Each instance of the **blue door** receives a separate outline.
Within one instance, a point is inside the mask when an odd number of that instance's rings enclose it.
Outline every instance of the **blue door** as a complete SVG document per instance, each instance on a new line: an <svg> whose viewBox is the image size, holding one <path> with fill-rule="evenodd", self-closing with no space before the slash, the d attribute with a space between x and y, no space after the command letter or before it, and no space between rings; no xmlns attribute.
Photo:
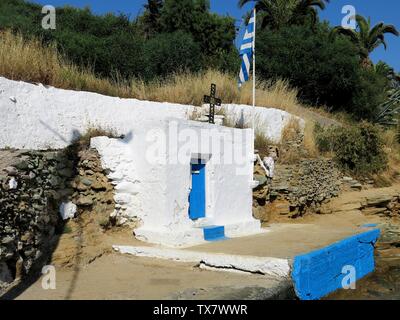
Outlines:
<svg viewBox="0 0 400 320"><path fill-rule="evenodd" d="M204 218L206 215L206 208L205 185L205 164L191 164L192 189L190 193L189 200L189 215L190 219L195 220L200 218Z"/></svg>

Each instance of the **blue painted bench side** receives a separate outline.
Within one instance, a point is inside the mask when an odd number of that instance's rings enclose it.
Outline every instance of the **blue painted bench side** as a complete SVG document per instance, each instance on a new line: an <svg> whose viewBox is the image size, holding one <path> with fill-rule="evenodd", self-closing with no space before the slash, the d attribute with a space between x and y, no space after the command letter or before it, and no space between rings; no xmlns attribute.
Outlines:
<svg viewBox="0 0 400 320"><path fill-rule="evenodd" d="M370 231L347 238L322 249L311 252L307 254L296 256L293 263L292 270L292 278L297 296L303 300L314 300L319 299L341 288L343 279L347 274L342 273L343 267L347 265L355 266L356 280L363 278L368 274L374 271L375 267L374 254L374 246L380 235L380 229L375 229Z"/></svg>

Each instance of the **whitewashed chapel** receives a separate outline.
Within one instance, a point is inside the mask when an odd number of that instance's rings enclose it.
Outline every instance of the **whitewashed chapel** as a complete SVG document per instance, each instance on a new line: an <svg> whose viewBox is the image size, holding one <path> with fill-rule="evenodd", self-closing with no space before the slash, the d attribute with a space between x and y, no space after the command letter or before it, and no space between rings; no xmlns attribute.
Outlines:
<svg viewBox="0 0 400 320"><path fill-rule="evenodd" d="M227 237L246 235L260 231L260 223L252 217L253 147L251 130L239 130L196 122L175 119L148 120L133 129L133 134L129 141L101 137L92 139L92 146L98 150L102 158L103 167L111 169L110 178L116 183L117 201L122 207L127 218L138 217L142 223L135 231L136 236L142 240L174 246L195 244L207 240L218 240Z"/></svg>
<svg viewBox="0 0 400 320"><path fill-rule="evenodd" d="M104 137L93 138L90 145L100 153L103 167L107 170L109 178L115 186L115 213L127 221L138 221L140 226L133 231L138 239L169 246L187 246L207 241L252 234L261 231L260 222L252 217L252 196L254 155L252 130L231 128L187 120L196 107L183 105L114 98L93 93L62 90L0 78L0 112L3 129L0 135L0 148L39 149L60 149L70 144L78 133L84 133L90 127L98 127L112 130L125 138L115 139ZM259 117L267 119L263 125L269 138L277 140L291 115L283 111L272 109L258 108ZM241 116L248 111L247 106L232 106L226 108L234 108ZM273 125L268 119L274 120Z"/></svg>

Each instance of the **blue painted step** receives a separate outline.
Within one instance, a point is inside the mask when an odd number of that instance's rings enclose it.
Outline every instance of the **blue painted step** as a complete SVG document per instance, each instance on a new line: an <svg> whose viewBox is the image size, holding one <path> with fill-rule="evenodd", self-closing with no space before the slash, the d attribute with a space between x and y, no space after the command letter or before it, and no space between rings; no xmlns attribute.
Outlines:
<svg viewBox="0 0 400 320"><path fill-rule="evenodd" d="M203 227L204 239L207 241L219 241L227 239L225 236L225 230L224 226L206 226L208 227Z"/></svg>

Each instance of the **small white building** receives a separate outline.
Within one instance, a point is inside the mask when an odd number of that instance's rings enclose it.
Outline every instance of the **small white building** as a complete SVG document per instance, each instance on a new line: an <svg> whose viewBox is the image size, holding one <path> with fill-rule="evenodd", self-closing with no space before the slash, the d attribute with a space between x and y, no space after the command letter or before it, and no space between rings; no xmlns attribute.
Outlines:
<svg viewBox="0 0 400 320"><path fill-rule="evenodd" d="M103 167L109 170L109 177L115 185L117 208L116 214L128 220L133 220L139 222L139 228L135 229L137 239L169 246L186 246L201 243L207 240L220 240L226 237L242 236L261 232L260 222L252 217L252 195L254 150L252 129L243 130L178 119L153 119L142 123L134 128L123 140L104 137L93 138L91 144L101 155Z"/></svg>
<svg viewBox="0 0 400 320"><path fill-rule="evenodd" d="M110 178L115 186L116 215L120 221L139 223L139 227L135 229L135 235L141 240L172 246L184 246L200 243L204 241L251 234L261 231L260 223L252 217L253 160L254 154L252 129L235 129L187 120L197 107L193 106L115 98L93 93L60 89L0 78L0 113L2 128L0 135L0 148L33 149L41 150L65 148L89 128L100 128L113 131L118 135L124 135L125 139L94 138L91 145L100 152L104 168L108 169ZM284 127L292 116L283 110L256 108L257 118L269 138L278 141ZM235 122L249 117L252 109L248 106L224 105L226 109Z"/></svg>

